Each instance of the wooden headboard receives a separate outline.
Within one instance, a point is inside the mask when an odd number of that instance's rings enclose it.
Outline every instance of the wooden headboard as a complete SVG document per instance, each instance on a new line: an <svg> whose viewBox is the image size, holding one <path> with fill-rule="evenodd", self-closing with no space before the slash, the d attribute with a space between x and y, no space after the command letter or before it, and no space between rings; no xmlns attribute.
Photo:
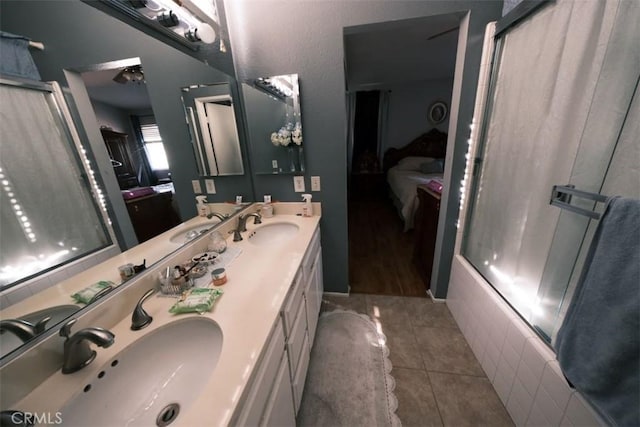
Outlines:
<svg viewBox="0 0 640 427"><path fill-rule="evenodd" d="M415 139L405 146L401 148L390 148L385 151L383 159L383 169L385 173L392 167L396 165L402 158L414 156L440 158L444 158L446 155L447 134L434 128Z"/></svg>

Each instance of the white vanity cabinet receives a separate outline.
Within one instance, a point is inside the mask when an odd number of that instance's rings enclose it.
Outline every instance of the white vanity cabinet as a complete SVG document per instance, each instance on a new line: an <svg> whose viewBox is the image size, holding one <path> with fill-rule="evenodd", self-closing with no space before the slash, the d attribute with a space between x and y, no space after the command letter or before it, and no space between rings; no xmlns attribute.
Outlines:
<svg viewBox="0 0 640 427"><path fill-rule="evenodd" d="M320 239L320 230L318 226L315 231L280 311L280 316L263 351L256 373L251 382L247 396L239 405L231 425L245 426L249 425L272 426L295 426L295 418L299 410L310 358L310 353L317 324L321 304L323 287L322 278L322 263Z"/></svg>

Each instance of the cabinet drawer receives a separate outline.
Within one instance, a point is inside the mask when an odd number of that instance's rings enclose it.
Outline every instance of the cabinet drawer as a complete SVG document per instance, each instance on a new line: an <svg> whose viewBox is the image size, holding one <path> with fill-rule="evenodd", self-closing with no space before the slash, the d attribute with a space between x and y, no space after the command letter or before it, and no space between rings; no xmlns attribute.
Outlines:
<svg viewBox="0 0 640 427"><path fill-rule="evenodd" d="M301 356L292 384L295 410L296 414L298 413L304 389L308 367L309 365L310 355L308 341L308 336L305 334Z"/></svg>
<svg viewBox="0 0 640 427"><path fill-rule="evenodd" d="M285 339L281 322L278 320L275 328L269 339L269 344L263 353L255 375L248 386L250 391L242 406L240 414L237 420L231 424L243 426L250 425L255 426L259 424L265 410L270 393L278 372L279 367L283 358L287 354L284 352L285 344Z"/></svg>
<svg viewBox="0 0 640 427"><path fill-rule="evenodd" d="M302 285L302 270L299 270L294 280L294 283L290 289L282 309L282 314L284 325L285 336L290 337L297 312L299 307L303 302L302 298L304 289Z"/></svg>
<svg viewBox="0 0 640 427"><path fill-rule="evenodd" d="M304 301L301 301L293 326L291 334L287 340L287 348L289 356L291 378L293 378L299 361L301 352L303 348L303 344L307 327L306 309L305 306Z"/></svg>

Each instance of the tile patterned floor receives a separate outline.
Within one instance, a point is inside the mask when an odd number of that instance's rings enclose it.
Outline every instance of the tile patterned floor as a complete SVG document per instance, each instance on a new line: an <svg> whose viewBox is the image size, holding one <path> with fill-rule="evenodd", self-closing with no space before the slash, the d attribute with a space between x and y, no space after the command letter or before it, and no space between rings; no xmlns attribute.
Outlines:
<svg viewBox="0 0 640 427"><path fill-rule="evenodd" d="M368 314L374 321L378 321L386 337L393 369L391 373L396 381L395 393L399 403L397 413L404 426L513 426L514 424L459 329L445 304L436 304L427 298L352 294L348 297L324 295L323 310L342 308Z"/></svg>

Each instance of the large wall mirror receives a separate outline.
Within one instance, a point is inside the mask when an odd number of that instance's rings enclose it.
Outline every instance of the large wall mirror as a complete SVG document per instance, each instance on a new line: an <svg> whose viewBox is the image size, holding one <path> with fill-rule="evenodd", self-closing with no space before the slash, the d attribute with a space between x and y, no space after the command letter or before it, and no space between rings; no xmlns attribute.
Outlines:
<svg viewBox="0 0 640 427"><path fill-rule="evenodd" d="M242 84L243 98L247 118L253 169L254 174L298 174L305 172L305 162L303 146L302 119L300 107L300 92L297 74L289 74L255 79Z"/></svg>
<svg viewBox="0 0 640 427"><path fill-rule="evenodd" d="M182 98L199 174L203 176L243 175L244 171L235 111L236 105L233 100L229 83L204 85L200 84L182 88Z"/></svg>
<svg viewBox="0 0 640 427"><path fill-rule="evenodd" d="M219 83L223 86L235 85L234 77L177 50L85 3L75 2L41 2L36 9L28 2L10 2L2 6L2 31L23 35L44 45L44 51L31 51L43 81L55 81L60 83L81 139L91 153L91 161L105 199L116 236L109 241L118 242L122 249L135 249L138 241L130 224L128 230L121 219L129 215L120 184L120 174L112 161L115 154L108 151L104 139L105 127L111 127L112 133L128 134L133 141L135 130L116 128L113 118L117 115L129 118L132 110L96 104L90 89L83 80L83 73L88 67L129 58L138 58L145 79L137 81L137 70L110 69L108 81L120 76L128 81L119 87L145 85L152 108L137 109L141 115L149 113L155 117L155 133L161 137L167 160L164 178L173 185L173 203L177 204L181 222L195 216L195 204L191 181L198 178L193 150L186 148L191 138L185 122L184 109L181 98L182 88L197 83ZM35 324L44 317L52 317L41 330L51 334L67 318L87 305L73 303L69 286L79 289L91 285L82 274L96 262L85 257L74 261L65 268L39 275L10 289L0 289L1 309L0 320L21 319ZM65 213L53 211L48 199L67 197L72 187L67 186L64 190L49 189L43 194L43 181L54 180L33 165L42 163L61 168L71 167L67 161L54 161L45 149L33 151L30 161L15 162L29 175L29 179L20 178L21 187L19 206L29 206L28 216L32 231L39 239L42 235L35 229L41 225L35 217L41 213L50 218ZM253 195L250 179L231 177L215 179L218 193ZM1 365L29 347L28 340L21 340L16 351L1 359ZM104 225L96 217L85 226L92 230L100 230ZM72 241L61 239L52 243L74 248ZM17 172L11 171L6 180L17 184ZM114 256L104 250L97 250L103 259ZM146 267L164 257L147 258ZM84 209L77 204L69 203L68 209ZM116 291L128 282L117 280ZM0 347L5 337L12 332L0 333ZM135 258L136 264L143 263L142 255ZM72 40L85 40L87 43L73 43ZM94 247L109 243L101 240ZM4 118L0 126L5 127L7 122Z"/></svg>

